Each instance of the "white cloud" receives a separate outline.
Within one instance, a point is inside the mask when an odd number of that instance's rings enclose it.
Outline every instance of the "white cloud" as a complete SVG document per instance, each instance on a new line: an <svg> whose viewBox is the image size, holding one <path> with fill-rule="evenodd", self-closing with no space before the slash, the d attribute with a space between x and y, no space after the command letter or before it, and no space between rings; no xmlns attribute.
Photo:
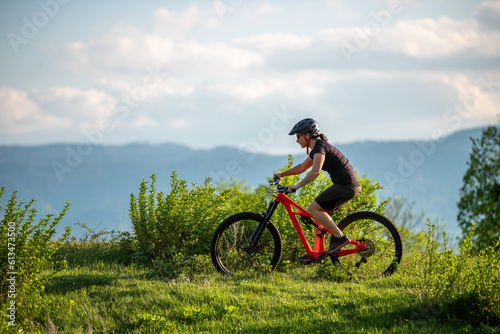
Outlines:
<svg viewBox="0 0 500 334"><path fill-rule="evenodd" d="M121 72L134 72L144 70L145 66L156 64L168 64L174 67L195 56L203 58L206 53L210 54L212 49L217 49L217 45L205 45L192 41L187 34L194 28L199 27L205 29L217 27L221 24L214 16L202 11L198 6L192 5L183 11L177 12L166 9L159 9L154 12L154 27L152 32L146 32L130 25L120 24L115 26L108 32L99 37L86 42L74 42L65 44L57 55L64 66L74 72L85 73L89 70L93 73L102 73L102 71ZM231 61L227 57L221 61ZM228 50L221 50L220 54Z"/></svg>
<svg viewBox="0 0 500 334"><path fill-rule="evenodd" d="M50 87L43 89L35 89L30 95L31 99L49 113L60 118L72 121L78 129L86 129L98 127L102 120L112 115L117 101L113 97L102 91L94 89L82 90L69 87Z"/></svg>
<svg viewBox="0 0 500 334"><path fill-rule="evenodd" d="M191 121L187 119L171 119L168 125L176 129L184 129L188 127L191 123Z"/></svg>
<svg viewBox="0 0 500 334"><path fill-rule="evenodd" d="M481 24L487 28L500 29L500 1L483 1L478 7L475 13L476 18Z"/></svg>
<svg viewBox="0 0 500 334"><path fill-rule="evenodd" d="M250 78L246 80L237 82L225 82L212 84L207 87L208 91L227 95L237 99L250 100L255 100L263 98L267 96L279 96L292 99L298 98L301 99L313 99L324 93L324 85L332 82L336 80L336 76L332 73L328 71L302 71L289 74L276 74L268 77Z"/></svg>
<svg viewBox="0 0 500 334"><path fill-rule="evenodd" d="M291 33L266 33L238 39L230 43L234 46L256 51L260 54L267 55L279 50L280 51L285 51L282 49L286 49L289 51L304 49L310 44L312 39L311 36L297 36Z"/></svg>
<svg viewBox="0 0 500 334"><path fill-rule="evenodd" d="M269 3L263 3L265 4L260 4L256 9L257 14L259 14L263 15L268 14L280 13L284 10L283 9L281 6L273 5Z"/></svg>
<svg viewBox="0 0 500 334"><path fill-rule="evenodd" d="M165 73L160 77L156 78L157 81L149 74L145 70L145 74L141 80L116 80L105 78L98 79L99 85L105 89L113 92L113 95L120 96L124 94L129 95L137 89L140 89L145 92L145 96L144 100L165 95L170 96L177 96L186 97L194 93L196 89L196 87L179 76L171 76L167 73Z"/></svg>
<svg viewBox="0 0 500 334"><path fill-rule="evenodd" d="M341 0L326 0L325 2L330 6L336 9L341 9L343 7L342 2Z"/></svg>
<svg viewBox="0 0 500 334"><path fill-rule="evenodd" d="M373 37L373 45L367 48L377 52L388 52L400 54L416 58L436 58L466 53L470 55L476 55L490 57L496 57L500 56L500 33L496 32L485 32L480 30L477 22L473 20L454 20L446 17L442 17L436 20L428 19L409 20L396 22L394 26L381 29L380 35Z"/></svg>
<svg viewBox="0 0 500 334"><path fill-rule="evenodd" d="M205 12L195 5L191 5L183 11L177 12L162 8L157 10L154 15L155 25L154 33L160 36L170 38L175 38L184 37L188 31L195 27L199 27L209 29L218 27L221 23L217 17L210 12Z"/></svg>
<svg viewBox="0 0 500 334"><path fill-rule="evenodd" d="M278 65L289 62L300 65L299 71L318 66L328 66L335 57L338 65L347 64L341 57L340 46L346 43L358 48L362 52L373 56L391 54L420 59L440 58L458 55L464 56L495 57L500 56L500 32L481 30L479 23L473 19L465 20L455 20L450 18L402 20L394 16L390 24L370 33L367 26L358 26L338 28L325 28L309 34L299 35L289 32L278 32L257 34L220 41L207 40L189 32L196 27L220 28L220 23L209 10L203 10L196 6L190 6L186 10L177 12L161 8L155 12L155 27L152 34L129 26L117 26L101 37L84 43L80 42L66 44L60 51L62 64L75 72L84 72L90 75L100 75L100 79L109 83L110 87L124 89L143 75L147 66L159 66L169 73L170 82L165 82L157 94L188 96L198 89L200 84L210 82L210 87L233 85L232 77L244 82L251 69ZM276 6L264 3L255 10L277 10ZM344 7L341 2L333 1L330 5ZM266 95L257 89L253 96ZM359 41L364 39L367 44L360 47ZM242 97L248 98L249 92Z"/></svg>
<svg viewBox="0 0 500 334"><path fill-rule="evenodd" d="M148 45L151 44L151 37L146 35L141 31L133 27L119 25L101 37L87 42L74 42L65 44L57 54L60 64L71 72L90 74L102 73L102 71L110 72L117 71L135 71L143 68L143 61L155 56L148 53L139 54L140 51L148 49Z"/></svg>
<svg viewBox="0 0 500 334"><path fill-rule="evenodd" d="M183 10L161 9L152 11L150 29L121 23L91 39L65 44L57 50L59 63L76 78L83 78L86 87L94 81L95 89L81 89L60 85L46 85L39 89L28 89L18 96L18 103L46 125L50 116L55 121L52 126L70 126L77 131L83 128L96 128L100 121L112 115L117 102L122 96L131 94L135 87L141 87L149 74L147 68L159 68L162 74L156 85L147 91L147 96L130 116L115 125L123 130L112 134L118 136L125 132L137 137L125 140L142 140L141 136L156 136L157 140L178 140L175 135L187 130L200 134L207 122L222 117L233 123L243 122L245 127L234 132L233 137L244 136L265 119L270 108L286 105L293 108L300 116L313 113L334 122L342 118L354 123L363 120L370 123L362 134L349 131L344 123L338 122L344 137L353 140L360 136L370 136L376 122L379 133L390 133L394 127L399 132L393 136L413 136L429 124L439 124L447 107L462 100L480 87L474 80L479 74L478 66L489 68L500 55L500 33L486 24L491 18L485 14L496 11L497 3L484 3L466 19L404 14L392 17L389 23L370 36L367 44L350 64L345 61L339 48L342 43L356 43L356 35L367 34L367 26L360 24L365 16L366 24L377 21L370 13L374 10L386 8L385 2L372 3L361 13L357 10L355 20L345 19L359 6L347 1L330 0L313 10L325 10L312 28L303 28L313 13L309 11L299 22L286 16L299 10L291 4L281 7L270 2L253 4L242 2L224 21L217 16L212 7L190 6ZM477 111L463 122L490 120L499 101L497 93L485 92ZM332 15L343 19L331 22ZM256 22L263 23L264 28L252 24ZM192 141L200 141L193 135Z"/></svg>
<svg viewBox="0 0 500 334"><path fill-rule="evenodd" d="M356 16L360 14L355 11L348 8L343 4L341 0L326 0L325 3L333 9L330 15L333 19L347 19L356 17Z"/></svg>
<svg viewBox="0 0 500 334"><path fill-rule="evenodd" d="M115 73L122 73L136 74L149 66L158 65L174 74L179 73L196 75L205 74L215 75L226 71L243 69L263 62L263 57L255 52L236 47L224 42L213 42L203 43L189 36L188 31L195 26L212 28L218 26L218 20L208 11L204 12L196 6L191 6L184 11L175 12L164 9L160 9L155 12L155 27L153 33L148 33L131 26L123 25L117 26L101 37L84 43L80 42L70 43L63 46L59 54L60 61L64 67L74 72L83 73L107 73L111 75Z"/></svg>
<svg viewBox="0 0 500 334"><path fill-rule="evenodd" d="M145 128L156 127L159 125L158 122L157 122L149 117L141 115L142 116L138 116L132 123L132 126L138 128Z"/></svg>
<svg viewBox="0 0 500 334"><path fill-rule="evenodd" d="M492 73L482 73L473 77L462 74L456 74L450 77L450 85L455 88L459 97L459 102L463 107L461 117L473 120L489 120L493 122L499 114L500 96L500 90L493 89L500 81L500 71Z"/></svg>
<svg viewBox="0 0 500 334"><path fill-rule="evenodd" d="M34 132L40 132L66 128L72 125L72 121L64 118L54 116L44 111L36 102L31 99L26 92L8 87L0 87L0 128L2 133L12 135L24 134Z"/></svg>
<svg viewBox="0 0 500 334"><path fill-rule="evenodd" d="M333 51L339 52L341 45L348 45L361 52L373 55L383 54L390 54L403 55L409 58L429 59L463 55L467 57L476 56L492 58L500 56L500 31L483 31L476 20L456 20L446 17L431 19L398 20L394 16L387 25L379 23L373 18L363 26L357 26L337 28L324 28L312 34L299 36L291 33L266 33L237 39L231 42L232 45L257 52L268 59L272 55L279 54L286 58L285 52L304 52L300 55L312 58L324 54L334 56ZM307 64L307 58L302 62ZM315 64L310 61L310 66Z"/></svg>

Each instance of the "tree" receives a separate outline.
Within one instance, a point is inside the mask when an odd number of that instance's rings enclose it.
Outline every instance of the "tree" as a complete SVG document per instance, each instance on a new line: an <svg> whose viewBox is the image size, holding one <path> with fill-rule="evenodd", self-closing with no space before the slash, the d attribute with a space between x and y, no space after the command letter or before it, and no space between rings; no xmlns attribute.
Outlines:
<svg viewBox="0 0 500 334"><path fill-rule="evenodd" d="M477 223L474 238L474 245L477 247L483 247L490 244L500 237L500 131L498 126L490 126L483 130L481 138L477 139L471 138L472 144L472 151L467 162L468 168L463 179L463 185L460 191L460 200L458 203L458 214L457 218L465 238L474 223Z"/></svg>

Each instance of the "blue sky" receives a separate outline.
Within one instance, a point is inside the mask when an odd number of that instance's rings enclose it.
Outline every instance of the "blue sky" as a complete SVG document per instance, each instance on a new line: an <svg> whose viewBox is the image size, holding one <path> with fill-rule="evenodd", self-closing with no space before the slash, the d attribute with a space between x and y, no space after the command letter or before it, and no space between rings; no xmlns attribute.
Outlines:
<svg viewBox="0 0 500 334"><path fill-rule="evenodd" d="M287 134L294 123L307 116L317 119L323 132L335 143L369 140L433 139L462 129L498 123L500 118L500 1L413 0L369 1L256 1L240 0L194 1L114 1L43 0L39 1L3 1L0 5L0 144L28 145L67 142L71 143L116 144L135 142L176 142L195 148L208 148L224 145L270 153L296 152L299 146Z"/></svg>

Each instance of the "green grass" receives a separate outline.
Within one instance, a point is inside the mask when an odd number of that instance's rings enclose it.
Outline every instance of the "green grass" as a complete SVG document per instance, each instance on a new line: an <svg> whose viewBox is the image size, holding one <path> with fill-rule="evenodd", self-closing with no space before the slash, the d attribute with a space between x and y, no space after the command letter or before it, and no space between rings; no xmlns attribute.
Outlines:
<svg viewBox="0 0 500 334"><path fill-rule="evenodd" d="M69 268L58 272L46 272L45 291L27 312L23 327L25 332L39 332L78 333L344 333L355 331L366 333L500 333L500 328L462 320L443 305L420 300L416 278L410 275L402 268L392 277L366 281L359 281L345 276L340 269L330 264L310 266L280 265L279 270L264 276L224 277L212 270L200 274L187 276L182 274L175 279L157 277L146 267L119 261L119 248L109 243L94 243L89 245L67 246L56 255L69 261Z"/></svg>

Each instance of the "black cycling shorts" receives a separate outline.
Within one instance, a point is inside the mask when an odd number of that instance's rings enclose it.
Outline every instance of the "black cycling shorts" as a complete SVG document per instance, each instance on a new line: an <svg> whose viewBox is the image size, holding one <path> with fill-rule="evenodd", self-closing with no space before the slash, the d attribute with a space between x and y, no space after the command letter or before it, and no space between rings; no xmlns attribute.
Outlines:
<svg viewBox="0 0 500 334"><path fill-rule="evenodd" d="M341 206L358 195L361 190L361 186L349 186L337 184L333 184L319 195L315 200L321 207L331 215L334 211L338 210Z"/></svg>

